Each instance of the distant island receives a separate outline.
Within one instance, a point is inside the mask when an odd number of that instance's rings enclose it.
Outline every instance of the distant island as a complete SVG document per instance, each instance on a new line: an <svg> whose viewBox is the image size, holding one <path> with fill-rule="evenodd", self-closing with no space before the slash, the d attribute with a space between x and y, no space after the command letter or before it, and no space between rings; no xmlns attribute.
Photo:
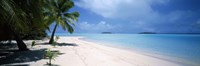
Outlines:
<svg viewBox="0 0 200 66"><path fill-rule="evenodd" d="M141 32L138 34L158 34L155 32Z"/></svg>
<svg viewBox="0 0 200 66"><path fill-rule="evenodd" d="M112 32L102 32L102 34L112 34Z"/></svg>
<svg viewBox="0 0 200 66"><path fill-rule="evenodd" d="M200 33L158 33L161 34L200 34Z"/></svg>
<svg viewBox="0 0 200 66"><path fill-rule="evenodd" d="M141 32L137 34L200 34L200 33L162 33L150 32Z"/></svg>

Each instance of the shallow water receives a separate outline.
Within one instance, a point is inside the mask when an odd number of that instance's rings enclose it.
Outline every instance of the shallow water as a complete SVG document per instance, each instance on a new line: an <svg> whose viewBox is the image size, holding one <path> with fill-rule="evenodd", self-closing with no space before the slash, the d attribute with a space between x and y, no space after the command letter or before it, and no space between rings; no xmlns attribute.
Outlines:
<svg viewBox="0 0 200 66"><path fill-rule="evenodd" d="M97 42L101 42L108 45L112 46L118 46L130 49L130 50L133 49L135 50L136 49L139 51L146 51L160 54L170 56L181 58L186 60L189 61L196 63L200 63L200 35L196 34L75 34L71 35L63 34L58 34L56 35L67 36L81 36L85 37L85 41L86 40Z"/></svg>

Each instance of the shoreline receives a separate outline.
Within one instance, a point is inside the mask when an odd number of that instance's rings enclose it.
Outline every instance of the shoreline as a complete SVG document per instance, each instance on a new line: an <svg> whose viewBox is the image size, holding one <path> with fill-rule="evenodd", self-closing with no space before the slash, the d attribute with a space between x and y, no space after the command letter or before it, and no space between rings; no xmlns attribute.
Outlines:
<svg viewBox="0 0 200 66"><path fill-rule="evenodd" d="M153 57L136 52L118 48L109 46L105 46L101 44L93 42L91 42L79 39L83 37L81 37L75 36L77 37L70 36L68 37L64 36L60 36L60 39L57 41L59 45L55 47L55 48L50 45L46 45L42 43L45 43L49 41L41 41L35 42L38 44L32 48L30 49L32 50L45 49L49 48L53 50L59 51L61 54L56 57L54 62L53 60L52 63L57 65L64 66L104 66L188 66L188 65L177 63L173 61L169 61L159 58ZM14 65L27 64L31 66L38 66L45 65L48 60L49 59L41 59L39 60L26 62L16 63L12 63L9 65ZM21 55L25 56L30 54L23 54L23 51ZM5 64L8 65L10 64ZM198 66L197 64L196 66Z"/></svg>
<svg viewBox="0 0 200 66"><path fill-rule="evenodd" d="M109 43L105 42L99 42L101 43L97 42L97 44L96 42L92 40L88 40L84 37L79 37L79 40L81 40L89 42L104 46L115 48L122 50L131 52L136 53L147 56L159 59L171 62L176 63L182 65L190 66L188 65L192 64L196 64L194 63L189 61L182 58L177 57L173 57L169 55L164 55L164 54L152 51L148 51L144 50L136 49L131 48L131 49L127 47L122 47L115 45L111 45ZM99 44L102 43L104 44ZM78 37L77 35L76 37ZM109 45L107 45L108 43ZM174 59L175 58L177 59Z"/></svg>
<svg viewBox="0 0 200 66"><path fill-rule="evenodd" d="M113 45L112 43L108 42L102 42L95 40L91 40L89 39L88 41L88 39L84 37L80 37L79 39L85 41L93 43L104 46L115 48L123 50L128 51L135 53L136 53L147 56L156 58L164 60L171 62L173 62L179 64L188 66L192 64L193 65L198 65L196 61L196 63L190 61L177 56L163 54L158 52L147 50L137 49L139 48L135 49L137 48L124 47L126 46ZM63 37L65 37L64 35ZM76 37L78 37L77 35Z"/></svg>
<svg viewBox="0 0 200 66"><path fill-rule="evenodd" d="M96 43L92 41L88 41L83 39L81 39L85 37L81 37L75 36L78 37L79 40L90 43L95 44L100 46L100 45L105 47L112 48L124 51L130 53L128 52L133 53L135 53L146 56L155 58L161 60L163 60L177 64L184 65L186 64L184 64L179 62L175 62L171 60L164 58L163 57L165 56L161 55L159 56L161 57L157 57L152 55L148 53L137 51L133 51L123 47L117 47L109 45ZM102 43L104 43L103 41ZM63 37L63 36L62 35L62 37ZM71 36L70 35L70 37L71 37ZM145 54L144 55L144 53L145 53Z"/></svg>

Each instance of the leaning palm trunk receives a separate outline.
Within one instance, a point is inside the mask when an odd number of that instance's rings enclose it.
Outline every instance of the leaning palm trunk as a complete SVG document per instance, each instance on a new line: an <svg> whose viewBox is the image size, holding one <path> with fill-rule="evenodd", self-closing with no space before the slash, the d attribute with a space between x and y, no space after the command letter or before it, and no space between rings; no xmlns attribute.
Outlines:
<svg viewBox="0 0 200 66"><path fill-rule="evenodd" d="M68 30L69 33L73 33L73 31L74 31L72 26L75 26L75 22L77 22L77 18L79 17L79 13L77 12L69 12L69 11L73 6L74 8L74 2L71 0L46 0L47 3L50 4L48 8L46 8L46 12L48 15L49 19L51 22L51 23L55 22L56 24L53 30L49 43L52 44L53 44L54 40L54 35L56 31L57 26L61 26L64 30Z"/></svg>
<svg viewBox="0 0 200 66"><path fill-rule="evenodd" d="M19 51L24 51L29 50L26 45L20 37L19 35L15 34L14 37L15 41L16 40L18 48L19 48Z"/></svg>
<svg viewBox="0 0 200 66"><path fill-rule="evenodd" d="M56 24L53 31L50 39L49 44L53 44L54 40L54 36L56 31L56 29L58 25L59 24Z"/></svg>
<svg viewBox="0 0 200 66"><path fill-rule="evenodd" d="M42 9L44 5L44 0L0 0L0 14L1 18L0 19L0 23L1 25L5 25L7 29L11 31L12 35L16 41L17 43L17 45L20 51L28 50L26 45L23 41L21 37L23 37L20 35L25 35L30 33L34 31L29 30L34 27L36 31L37 30L42 30L46 27L42 27L43 25L43 18L44 20L43 11Z"/></svg>
<svg viewBox="0 0 200 66"><path fill-rule="evenodd" d="M16 40L19 51L24 51L29 50L26 45L21 38L17 32L14 32L11 28L10 30L14 36L15 41Z"/></svg>

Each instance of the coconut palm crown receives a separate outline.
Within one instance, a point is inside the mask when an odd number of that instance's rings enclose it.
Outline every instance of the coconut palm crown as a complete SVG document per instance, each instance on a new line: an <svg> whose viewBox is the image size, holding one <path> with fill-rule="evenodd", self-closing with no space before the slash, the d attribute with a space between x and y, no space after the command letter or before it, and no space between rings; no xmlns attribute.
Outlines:
<svg viewBox="0 0 200 66"><path fill-rule="evenodd" d="M74 29L73 31L73 26L75 26L75 22L77 22L77 18L79 17L79 13L77 12L69 12L69 11L73 6L74 8L74 2L71 0L47 0L48 6L49 7L44 9L45 13L47 16L47 18L46 16L48 22L53 23L55 22L56 24L54 27L49 43L52 44L54 41L54 35L58 26L61 26L63 29L68 31L69 33L73 33ZM49 4L51 5L48 5Z"/></svg>

